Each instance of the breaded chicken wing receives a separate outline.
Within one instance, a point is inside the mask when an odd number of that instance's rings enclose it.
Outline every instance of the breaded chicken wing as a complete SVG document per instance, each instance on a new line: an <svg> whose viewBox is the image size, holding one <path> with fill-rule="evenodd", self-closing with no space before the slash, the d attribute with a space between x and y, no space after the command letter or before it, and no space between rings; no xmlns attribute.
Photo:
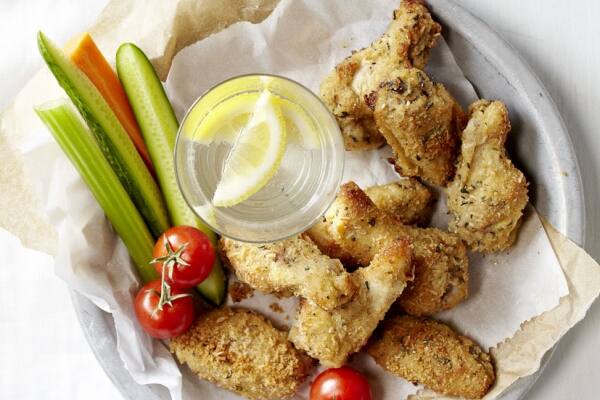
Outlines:
<svg viewBox="0 0 600 400"><path fill-rule="evenodd" d="M430 315L453 307L468 296L468 261L465 244L455 235L435 228L420 228L404 225L393 216L377 208L365 193L353 182L343 184L336 199L325 215L320 228L326 230L334 241L347 253L353 255L361 265L368 265L378 251L395 240L405 238L411 241L415 263L415 277L399 299L399 303L406 312L413 315Z"/></svg>
<svg viewBox="0 0 600 400"><path fill-rule="evenodd" d="M359 289L351 301L329 312L307 301L302 301L295 320L289 333L289 337L296 347L305 351L311 356L319 360L324 366L337 367L345 363L349 355L360 350L367 341L391 305L402 292L408 280L412 278L412 257L409 243L405 240L400 240L391 243L376 255L368 267L360 268L351 275Z"/></svg>
<svg viewBox="0 0 600 400"><path fill-rule="evenodd" d="M188 364L192 371L201 377L229 390L251 399L261 400L287 398L293 395L308 375L314 363L308 356L298 350L287 340L286 333L277 329L261 315L249 310L224 308L210 311L200 316L189 331L171 340L170 348L180 362Z"/></svg>
<svg viewBox="0 0 600 400"><path fill-rule="evenodd" d="M469 111L470 119L462 137L463 141L455 177L447 189L448 207L454 218L449 225L449 229L459 235L473 250L483 252L492 252L504 250L510 247L516 239L519 224L528 200L528 184L523 173L514 166L508 157L504 146L507 135L510 130L510 123L507 110L502 102L481 100L471 105Z"/></svg>
<svg viewBox="0 0 600 400"><path fill-rule="evenodd" d="M431 216L434 197L432 191L413 177L408 179L402 179L396 182L368 187L364 190L368 196L379 209L392 215L402 223L406 225L425 225L429 220Z"/></svg>
<svg viewBox="0 0 600 400"><path fill-rule="evenodd" d="M220 251L225 261L232 269L238 279L261 291L269 293L278 293L289 296L295 295L300 296L315 303L325 309L330 310L341 305L350 300L356 289L350 275L344 268L340 261L324 255L310 239L297 236L275 243L257 244L241 242L225 238L221 238L219 242Z"/></svg>
<svg viewBox="0 0 600 400"><path fill-rule="evenodd" d="M441 31L441 26L432 20L430 13L420 0L404 0L394 12L393 19L386 32L369 47L354 53L339 64L323 81L321 87L321 97L330 110L335 116L341 128L347 150L363 150L377 148L386 142L376 128L371 111L364 102L364 95L374 90L379 81L371 78L379 68L385 70L408 67L424 68L428 58L430 49L434 46Z"/></svg>
<svg viewBox="0 0 600 400"><path fill-rule="evenodd" d="M378 208L393 215L404 224L425 224L431 216L433 200L433 194L427 187L413 178L400 180L396 182L382 185L371 186L364 191ZM358 261L338 244L329 232L327 224L317 223L306 232L307 236L311 238L323 253L333 258L337 258L346 266L358 266Z"/></svg>
<svg viewBox="0 0 600 400"><path fill-rule="evenodd" d="M331 234L325 217L323 217L321 221L315 224L304 233L303 236L313 241L322 253L332 258L339 259L345 267L352 268L359 265L359 263L355 257L338 244L334 237Z"/></svg>
<svg viewBox="0 0 600 400"><path fill-rule="evenodd" d="M377 338L379 331L368 345L368 352L382 368L393 374L417 384L422 384L442 394L477 399L482 398L489 390L495 379L495 375L491 357L469 338L458 334L445 324L433 320L408 316L399 316L385 320L381 329L381 337Z"/></svg>
<svg viewBox="0 0 600 400"><path fill-rule="evenodd" d="M424 72L416 68L395 69L386 73L376 89L368 95L366 101L372 110L377 127L394 152L396 169L402 176L418 176L433 184L444 186L454 173L454 164L458 151L460 131L464 120L463 112L455 100L441 84L432 82Z"/></svg>
<svg viewBox="0 0 600 400"><path fill-rule="evenodd" d="M323 80L320 90L321 99L335 117L340 127L344 141L345 150L364 150L375 149L385 144L385 140L376 127L372 112L361 97L352 89L352 83L355 74L360 67L359 55L356 53L337 65L335 69Z"/></svg>

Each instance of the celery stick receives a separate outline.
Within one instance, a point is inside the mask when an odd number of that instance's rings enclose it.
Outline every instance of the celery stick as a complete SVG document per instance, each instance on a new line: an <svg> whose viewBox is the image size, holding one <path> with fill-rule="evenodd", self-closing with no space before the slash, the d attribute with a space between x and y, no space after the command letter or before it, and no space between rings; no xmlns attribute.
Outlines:
<svg viewBox="0 0 600 400"><path fill-rule="evenodd" d="M43 104L35 108L37 114L48 128L64 152L71 161L104 211L116 231L127 247L130 255L135 264L142 279L145 283L159 277L156 271L149 263L152 258L153 240L152 236L140 214L92 136L90 132L76 114L71 104L65 99L60 99Z"/></svg>

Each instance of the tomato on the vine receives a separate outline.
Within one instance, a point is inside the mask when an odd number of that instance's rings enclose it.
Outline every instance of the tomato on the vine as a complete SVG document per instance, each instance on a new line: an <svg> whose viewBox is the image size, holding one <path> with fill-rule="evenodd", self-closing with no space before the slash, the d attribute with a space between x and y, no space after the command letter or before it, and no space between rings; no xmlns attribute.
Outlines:
<svg viewBox="0 0 600 400"><path fill-rule="evenodd" d="M340 368L330 368L320 373L311 385L310 394L310 400L372 400L371 390L367 379L360 373L347 365Z"/></svg>
<svg viewBox="0 0 600 400"><path fill-rule="evenodd" d="M191 295L185 290L174 288L165 287L160 280L155 280L142 287L135 298L135 312L139 322L145 331L154 338L163 339L168 339L181 334L188 330L194 319L194 304ZM163 300L164 304L161 305L161 294L163 294L163 290L166 290Z"/></svg>
<svg viewBox="0 0 600 400"><path fill-rule="evenodd" d="M154 267L159 274L163 275L163 265L167 266L164 276L165 281L173 287L190 288L195 286L207 278L211 271L216 256L214 248L209 238L202 232L194 227L186 226L177 226L169 229L160 236L153 249Z"/></svg>

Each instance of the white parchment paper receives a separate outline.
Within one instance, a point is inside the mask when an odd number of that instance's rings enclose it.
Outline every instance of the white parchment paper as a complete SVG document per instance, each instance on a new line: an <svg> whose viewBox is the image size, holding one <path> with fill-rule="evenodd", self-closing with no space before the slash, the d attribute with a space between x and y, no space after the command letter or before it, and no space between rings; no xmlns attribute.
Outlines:
<svg viewBox="0 0 600 400"><path fill-rule="evenodd" d="M39 197L58 235L56 271L67 283L114 316L121 359L138 383L158 383L168 388L173 399L196 398L234 399L238 397L192 377L187 368L183 368L184 380L177 365L160 342L150 340L138 326L133 314L132 299L137 289L135 274L122 243L116 238L101 210L73 168L41 124L35 124L16 145L28 165L45 165L31 174ZM319 82L330 69L353 50L366 46L384 31L399 0L345 2L310 0L283 0L262 24L239 23L183 50L174 59L166 86L179 118L202 92L220 81L235 75L254 72L266 72L288 76L317 91ZM457 329L470 335L487 349L512 336L522 323L557 306L561 297L568 294L568 286L536 213L529 209L517 245L510 252L486 257L471 257L471 296L469 300L439 317L451 322ZM347 157L346 178L355 180L361 187L399 179L384 160L389 149L353 154ZM442 40L433 53L428 69L434 78L444 83L465 106L475 98L475 93L458 68ZM385 373L365 355L353 358L353 364L370 376L376 398L396 399L417 391L413 385ZM294 308L294 300L281 301L257 295L241 304L262 310L285 325L291 321L289 314ZM287 314L275 313L267 307L275 301L283 306ZM444 206L441 200L435 223L443 225ZM55 86L44 95L53 96L60 92Z"/></svg>
<svg viewBox="0 0 600 400"><path fill-rule="evenodd" d="M384 32L391 19L392 10L398 6L398 0L353 2L351 7L347 7L341 2L323 2L316 0L282 1L270 16L260 24L240 23L184 49L174 59L165 86L180 118L198 96L218 82L236 75L258 72L278 74L294 79L318 93L320 82L327 73L353 50L367 46ZM517 245L508 252L484 257L473 255L469 258L472 281L470 300L441 316L451 322L455 327L471 336L486 348L492 347L515 332L523 322L558 305L559 298L569 293L562 271L537 215L531 207L527 212ZM360 152L346 152L346 164L344 180L354 180L362 187L394 181L400 178L385 159L391 154L388 146L380 150ZM434 79L445 84L456 98L466 106L477 98L473 88L463 75L444 41L440 41L433 51L427 70ZM446 210L442 195L432 224L446 228Z"/></svg>

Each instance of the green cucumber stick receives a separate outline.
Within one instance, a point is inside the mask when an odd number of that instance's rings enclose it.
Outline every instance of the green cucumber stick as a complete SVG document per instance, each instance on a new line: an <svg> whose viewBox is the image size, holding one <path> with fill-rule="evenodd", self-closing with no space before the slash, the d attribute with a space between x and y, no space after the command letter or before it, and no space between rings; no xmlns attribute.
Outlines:
<svg viewBox="0 0 600 400"><path fill-rule="evenodd" d="M141 130L149 152L156 170L157 177L165 199L171 220L174 225L187 225L196 227L205 233L211 240L216 247L216 234L197 217L186 203L177 184L173 156L176 137L179 125L177 119L160 81L152 65L144 53L135 44L127 43L120 46L117 52L116 61L118 75L125 90ZM199 292L208 300L214 304L222 304L225 292L225 276L219 259L217 257L211 273L207 279L198 286Z"/></svg>

